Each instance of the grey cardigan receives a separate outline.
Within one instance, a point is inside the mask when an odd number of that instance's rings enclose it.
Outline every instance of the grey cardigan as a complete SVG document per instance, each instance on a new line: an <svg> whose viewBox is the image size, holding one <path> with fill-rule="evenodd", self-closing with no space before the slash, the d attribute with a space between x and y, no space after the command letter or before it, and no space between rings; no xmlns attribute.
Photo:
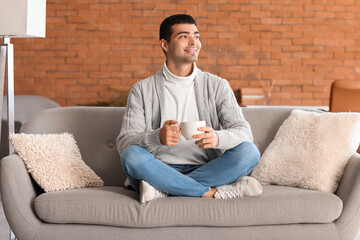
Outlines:
<svg viewBox="0 0 360 240"><path fill-rule="evenodd" d="M195 78L195 91L200 120L205 120L207 125L213 128L219 137L219 146L215 149L205 149L210 160L220 156L223 152L236 146L245 141L254 141L249 123L245 119L239 106L235 98L233 91L226 80L212 74L199 70ZM117 148L120 154L130 145L139 145L155 155L156 150L161 146L159 135L160 130L161 116L164 116L164 98L165 80L162 69L154 75L139 82L133 85L129 95L121 129L120 134L117 139Z"/></svg>

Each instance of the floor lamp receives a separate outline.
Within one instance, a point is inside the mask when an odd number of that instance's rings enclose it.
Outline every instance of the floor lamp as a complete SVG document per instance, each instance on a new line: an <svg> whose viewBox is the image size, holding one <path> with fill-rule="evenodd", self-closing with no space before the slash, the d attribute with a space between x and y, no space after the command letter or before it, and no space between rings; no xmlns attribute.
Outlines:
<svg viewBox="0 0 360 240"><path fill-rule="evenodd" d="M0 0L0 35L3 39L3 44L1 44L0 58L0 115L2 112L3 100L5 76L6 73L7 93L7 115L8 129L9 133L15 132L14 121L14 48L11 42L11 38L24 38L45 37L46 13L46 0ZM13 152L12 146L9 142L9 155ZM0 135L1 133L1 124L0 126Z"/></svg>
<svg viewBox="0 0 360 240"><path fill-rule="evenodd" d="M7 91L7 112L8 134L15 132L14 113L14 47L10 40L13 38L24 38L45 37L46 23L46 0L0 0L0 38L3 38L3 44L0 45L0 114L2 114L5 75L6 75ZM13 147L9 141L9 154L13 153ZM10 238L15 240L15 237L11 233ZM0 124L0 137L1 135L1 122Z"/></svg>

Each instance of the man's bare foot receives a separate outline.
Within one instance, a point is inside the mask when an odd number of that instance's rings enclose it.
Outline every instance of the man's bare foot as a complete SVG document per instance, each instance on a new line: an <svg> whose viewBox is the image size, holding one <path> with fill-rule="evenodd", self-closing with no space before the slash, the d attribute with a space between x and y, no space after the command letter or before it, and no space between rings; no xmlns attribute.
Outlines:
<svg viewBox="0 0 360 240"><path fill-rule="evenodd" d="M217 192L215 188L212 188L202 197L207 198L214 198L215 193Z"/></svg>

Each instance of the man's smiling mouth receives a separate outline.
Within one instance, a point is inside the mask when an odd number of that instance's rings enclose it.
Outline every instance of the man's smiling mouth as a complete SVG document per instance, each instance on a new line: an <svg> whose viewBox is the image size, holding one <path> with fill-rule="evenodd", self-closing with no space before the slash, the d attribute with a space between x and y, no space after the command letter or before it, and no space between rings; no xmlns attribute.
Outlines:
<svg viewBox="0 0 360 240"><path fill-rule="evenodd" d="M195 54L198 50L198 48L196 47L189 47L191 48L187 48L184 50L188 53L190 53Z"/></svg>

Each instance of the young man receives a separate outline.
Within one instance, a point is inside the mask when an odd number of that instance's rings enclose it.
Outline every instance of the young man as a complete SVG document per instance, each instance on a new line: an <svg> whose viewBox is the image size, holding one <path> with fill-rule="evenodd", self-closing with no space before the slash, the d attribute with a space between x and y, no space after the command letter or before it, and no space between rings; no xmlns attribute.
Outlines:
<svg viewBox="0 0 360 240"><path fill-rule="evenodd" d="M196 21L189 15L180 14L167 17L160 26L160 46L166 56L166 61L160 71L155 75L134 84L130 92L121 130L117 140L117 147L120 154L122 166L133 188L140 193L140 202L144 203L153 199L170 195L187 196L224 199L247 196L256 196L262 193L262 187L258 181L251 177L246 176L257 166L260 156L259 152L254 144L250 126L243 116L241 109L237 103L232 90L226 80L206 72L202 72L196 65L201 48L200 36ZM203 133L194 135L195 140L187 140L181 135L180 122L194 121L205 120L207 126L197 129Z"/></svg>

